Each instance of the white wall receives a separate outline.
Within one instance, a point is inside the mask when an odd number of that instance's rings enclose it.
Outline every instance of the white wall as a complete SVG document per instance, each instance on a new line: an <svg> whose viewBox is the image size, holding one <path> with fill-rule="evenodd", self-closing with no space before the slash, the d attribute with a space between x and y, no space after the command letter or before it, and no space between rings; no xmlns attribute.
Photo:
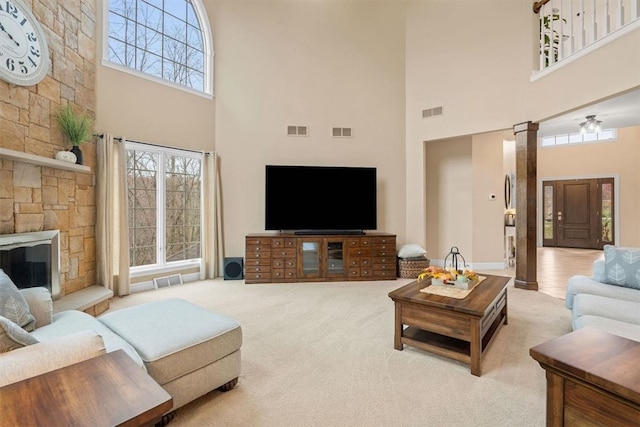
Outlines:
<svg viewBox="0 0 640 427"><path fill-rule="evenodd" d="M436 264L435 260L443 260L453 246L457 246L467 262L470 262L473 248L473 202L472 198L473 190L472 138L469 136L436 141L425 142L427 231L425 247L429 258ZM443 224L451 224L445 228L441 228Z"/></svg>
<svg viewBox="0 0 640 427"><path fill-rule="evenodd" d="M244 252L244 235L264 231L264 168L266 164L365 166L376 167L378 172L378 230L398 234L398 242L403 242L405 226L404 123L404 13L400 4L387 2L314 2L280 1L276 2L220 1L213 7L216 42L216 148L221 160L226 256L242 256ZM353 127L355 137L347 139L330 138L331 126ZM309 137L290 137L285 135L286 125L304 125L309 127ZM304 193L304 183L291 183L291 204L298 197L314 197Z"/></svg>
<svg viewBox="0 0 640 427"><path fill-rule="evenodd" d="M502 267L504 222L504 178L503 165L504 137L508 136L508 132L492 132L476 135L425 142L426 196L426 213L427 221L426 246L429 258L437 264L443 260L453 246L457 246L466 261L476 269L496 269ZM491 194L496 195L495 199L489 199Z"/></svg>
<svg viewBox="0 0 640 427"><path fill-rule="evenodd" d="M473 203L473 227L472 231L473 243L471 255L475 268L479 270L481 265L486 269L501 268L504 251L503 237L504 233L504 212L505 208L504 189L504 138L509 136L509 132L491 132L482 134L474 135L472 148L473 184L473 191L471 199ZM490 199L490 195L495 195L495 199Z"/></svg>
<svg viewBox="0 0 640 427"><path fill-rule="evenodd" d="M424 210L430 201L423 198L430 190L425 188L423 157L423 142L510 128L513 124L527 120L525 96L528 78L531 72L531 52L528 48L530 41L531 4L527 2L499 1L470 2L466 1L418 1L407 2L406 32L407 80L406 112L407 134L406 151L407 193L412 195L407 207L407 227L419 242L424 243L429 233L425 228L426 223L432 228L432 220ZM421 110L442 105L445 113L440 117L421 119ZM441 231L455 226L446 219L436 226ZM437 253L433 257L441 257L447 254Z"/></svg>

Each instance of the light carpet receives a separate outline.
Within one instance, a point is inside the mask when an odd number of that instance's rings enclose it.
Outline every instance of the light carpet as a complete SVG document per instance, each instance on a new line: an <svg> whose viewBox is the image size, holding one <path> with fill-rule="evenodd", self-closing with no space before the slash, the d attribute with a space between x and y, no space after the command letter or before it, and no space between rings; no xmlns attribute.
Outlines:
<svg viewBox="0 0 640 427"><path fill-rule="evenodd" d="M544 371L528 353L531 347L571 331L570 314L563 301L538 292L514 288L511 281L508 287L508 325L502 325L483 356L481 377L471 376L468 365L406 346L402 352L393 348L394 306L387 293L411 281L405 278L392 281L244 285L244 281L225 281L220 279L186 284L138 293L112 300L110 311L149 301L179 297L239 321L243 329L242 370L237 387L226 393L214 391L179 409L170 426L532 426L545 426L546 383Z"/></svg>

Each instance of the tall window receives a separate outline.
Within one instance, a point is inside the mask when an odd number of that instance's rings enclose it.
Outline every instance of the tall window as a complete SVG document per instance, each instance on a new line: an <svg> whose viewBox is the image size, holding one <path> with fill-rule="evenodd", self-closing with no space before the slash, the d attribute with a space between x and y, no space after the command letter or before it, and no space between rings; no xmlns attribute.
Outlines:
<svg viewBox="0 0 640 427"><path fill-rule="evenodd" d="M162 148L127 142L127 173L130 249L130 266L148 269L156 267L165 267L199 261L201 256L201 239L202 197L201 186L202 154Z"/></svg>
<svg viewBox="0 0 640 427"><path fill-rule="evenodd" d="M198 0L108 0L108 46L105 59L113 64L140 72L147 75L201 92L211 93L210 57L208 37L209 30L205 20L198 11L203 10Z"/></svg>

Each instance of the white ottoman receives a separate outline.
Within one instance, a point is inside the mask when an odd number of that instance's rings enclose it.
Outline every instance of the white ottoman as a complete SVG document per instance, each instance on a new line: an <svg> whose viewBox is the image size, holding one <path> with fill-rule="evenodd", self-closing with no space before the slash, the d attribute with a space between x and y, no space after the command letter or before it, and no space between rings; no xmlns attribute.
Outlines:
<svg viewBox="0 0 640 427"><path fill-rule="evenodd" d="M184 300L175 298L161 301L152 302L115 311L98 317L103 324L132 345L140 356L148 372L173 398L173 410L215 389L226 391L230 390L236 385L240 371L240 349L242 342L242 332L239 323L232 319L212 312Z"/></svg>

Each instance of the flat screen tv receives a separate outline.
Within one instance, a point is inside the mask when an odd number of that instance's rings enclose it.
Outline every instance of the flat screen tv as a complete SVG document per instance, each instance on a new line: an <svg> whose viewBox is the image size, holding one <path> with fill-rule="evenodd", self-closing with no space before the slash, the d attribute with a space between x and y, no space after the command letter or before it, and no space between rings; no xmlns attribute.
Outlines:
<svg viewBox="0 0 640 427"><path fill-rule="evenodd" d="M366 230L377 230L377 191L376 168L367 167L267 165L265 177L265 230L293 231L299 234L329 234L350 233L359 234Z"/></svg>

